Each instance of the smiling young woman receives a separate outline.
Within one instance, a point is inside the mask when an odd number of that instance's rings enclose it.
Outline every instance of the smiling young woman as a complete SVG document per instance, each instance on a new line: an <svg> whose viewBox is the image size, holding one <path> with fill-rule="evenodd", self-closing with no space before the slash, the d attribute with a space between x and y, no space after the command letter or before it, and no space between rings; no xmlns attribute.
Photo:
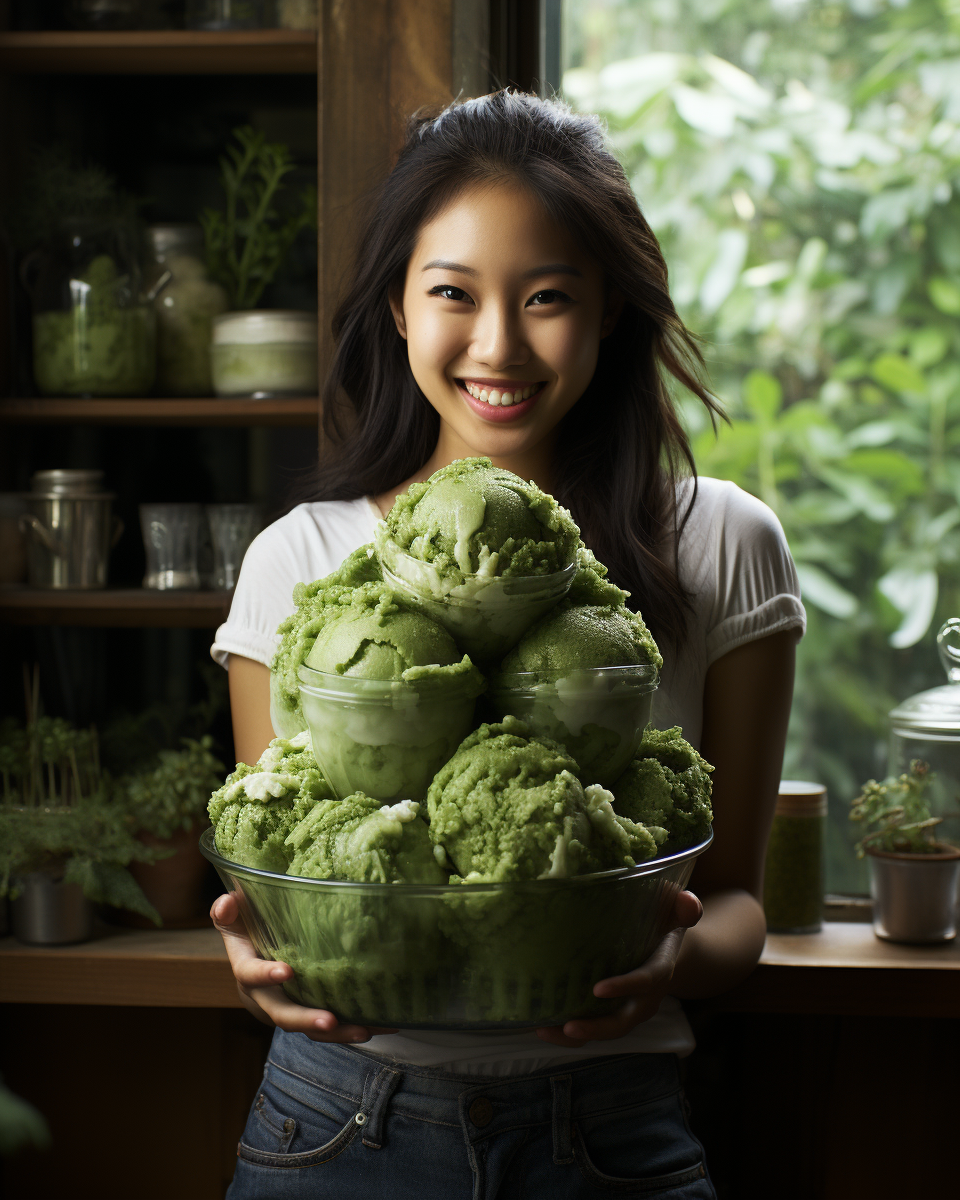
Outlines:
<svg viewBox="0 0 960 1200"><path fill-rule="evenodd" d="M479 454L538 483L570 508L583 537L652 628L665 656L654 721L662 729L676 724L714 766L714 845L699 859L691 892L676 895L672 929L647 961L621 977L596 982L595 994L623 1000L609 1017L532 1030L487 1033L379 1030L340 1024L333 1013L293 1004L280 989L291 968L256 957L234 898L221 896L213 908L246 1007L277 1028L262 1090L251 1111L229 1200L285 1195L431 1197L515 1195L578 1197L616 1191L708 1200L714 1196L698 1144L686 1124L675 1059L694 1045L679 999L715 994L746 976L760 956L765 930L760 900L764 846L776 796L792 689L794 646L804 621L795 571L778 521L762 503L720 480L699 480L666 384L668 374L718 412L697 374L698 352L671 303L663 256L596 121L553 102L502 91L413 121L407 142L365 225L350 286L333 324L337 348L323 402L329 444L309 499L261 534L247 553L228 622L219 630L212 652L228 666L238 755L253 762L270 739L269 674L277 624L291 612L293 585L325 575L365 542L400 490L456 458Z"/></svg>

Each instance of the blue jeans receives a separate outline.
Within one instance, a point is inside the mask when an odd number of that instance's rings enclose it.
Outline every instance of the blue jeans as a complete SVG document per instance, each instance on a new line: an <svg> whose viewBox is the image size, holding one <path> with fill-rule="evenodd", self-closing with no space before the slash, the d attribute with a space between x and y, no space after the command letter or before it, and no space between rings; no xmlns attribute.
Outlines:
<svg viewBox="0 0 960 1200"><path fill-rule="evenodd" d="M304 1035L276 1031L260 1089L238 1147L238 1166L226 1200L494 1200L560 1200L628 1194L656 1196L666 1200L716 1200L699 1143L688 1128L675 1055L629 1054L578 1061L515 1077L463 1076L386 1060L340 1045L313 1043Z"/></svg>

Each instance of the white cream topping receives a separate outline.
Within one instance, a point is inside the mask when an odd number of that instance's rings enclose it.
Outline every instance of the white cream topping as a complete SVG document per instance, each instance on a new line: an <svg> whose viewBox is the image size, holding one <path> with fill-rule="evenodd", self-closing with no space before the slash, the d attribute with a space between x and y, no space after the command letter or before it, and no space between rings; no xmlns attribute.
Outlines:
<svg viewBox="0 0 960 1200"><path fill-rule="evenodd" d="M614 795L599 784L586 786L584 793L587 804L587 815L592 825L599 834L607 836L611 841L625 847L629 846L629 839L627 833L617 820L613 807Z"/></svg>
<svg viewBox="0 0 960 1200"><path fill-rule="evenodd" d="M263 802L283 796L289 792L298 792L302 783L298 776L266 770L252 773L235 782L227 791L225 798L228 802L235 800L242 794L249 799Z"/></svg>
<svg viewBox="0 0 960 1200"><path fill-rule="evenodd" d="M569 850L570 844L574 838L573 821L571 817L567 817L564 821L563 831L557 835L555 846L550 856L550 868L537 877L541 879L554 878L566 878L570 875Z"/></svg>

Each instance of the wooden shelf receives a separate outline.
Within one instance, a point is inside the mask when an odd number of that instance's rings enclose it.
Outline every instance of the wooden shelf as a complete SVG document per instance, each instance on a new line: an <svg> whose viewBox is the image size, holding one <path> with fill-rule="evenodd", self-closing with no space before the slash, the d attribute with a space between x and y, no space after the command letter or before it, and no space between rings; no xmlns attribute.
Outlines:
<svg viewBox="0 0 960 1200"><path fill-rule="evenodd" d="M220 427L229 426L288 426L317 427L319 411L319 399L301 398L250 400L208 398L184 399L136 398L132 399L14 398L0 399L0 424L68 424L75 423L126 426Z"/></svg>
<svg viewBox="0 0 960 1200"><path fill-rule="evenodd" d="M161 591L143 588L90 590L49 590L24 587L1 587L0 592L0 622L21 625L68 625L72 626L216 628L226 619L232 595L230 591Z"/></svg>
<svg viewBox="0 0 960 1200"><path fill-rule="evenodd" d="M0 1002L218 1008L241 1007L220 935L212 928L182 931L166 930L136 931L103 926L99 938L79 945L58 947L25 946L12 938L0 939Z"/></svg>
<svg viewBox="0 0 960 1200"><path fill-rule="evenodd" d="M218 32L185 31L77 32L0 32L0 69L21 74L317 74L317 34L312 31L266 29L262 30Z"/></svg>
<svg viewBox="0 0 960 1200"><path fill-rule="evenodd" d="M960 948L956 944L933 947L900 946L876 940L871 926L860 923L827 923L820 934L789 937L770 935L760 964L747 981L726 995L696 1005L718 1011L801 1013L826 1015L955 1016L960 1007ZM104 926L101 938L81 945L49 948L25 946L11 938L0 940L0 1002L190 1007L235 1007L239 1004L220 936L212 929L176 931L129 931Z"/></svg>

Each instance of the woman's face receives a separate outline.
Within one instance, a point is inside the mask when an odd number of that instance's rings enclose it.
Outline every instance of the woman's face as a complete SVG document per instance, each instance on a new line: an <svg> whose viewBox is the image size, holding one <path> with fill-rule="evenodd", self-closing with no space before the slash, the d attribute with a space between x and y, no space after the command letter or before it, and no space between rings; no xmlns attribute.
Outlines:
<svg viewBox="0 0 960 1200"><path fill-rule="evenodd" d="M529 192L514 184L498 183L465 191L422 228L407 267L403 292L390 299L399 334L407 340L410 366L417 383L441 419L440 447L444 458L483 454L497 460L523 459L548 438L588 385L596 369L600 340L613 328L619 306L605 303L605 290L600 268L546 212Z"/></svg>

